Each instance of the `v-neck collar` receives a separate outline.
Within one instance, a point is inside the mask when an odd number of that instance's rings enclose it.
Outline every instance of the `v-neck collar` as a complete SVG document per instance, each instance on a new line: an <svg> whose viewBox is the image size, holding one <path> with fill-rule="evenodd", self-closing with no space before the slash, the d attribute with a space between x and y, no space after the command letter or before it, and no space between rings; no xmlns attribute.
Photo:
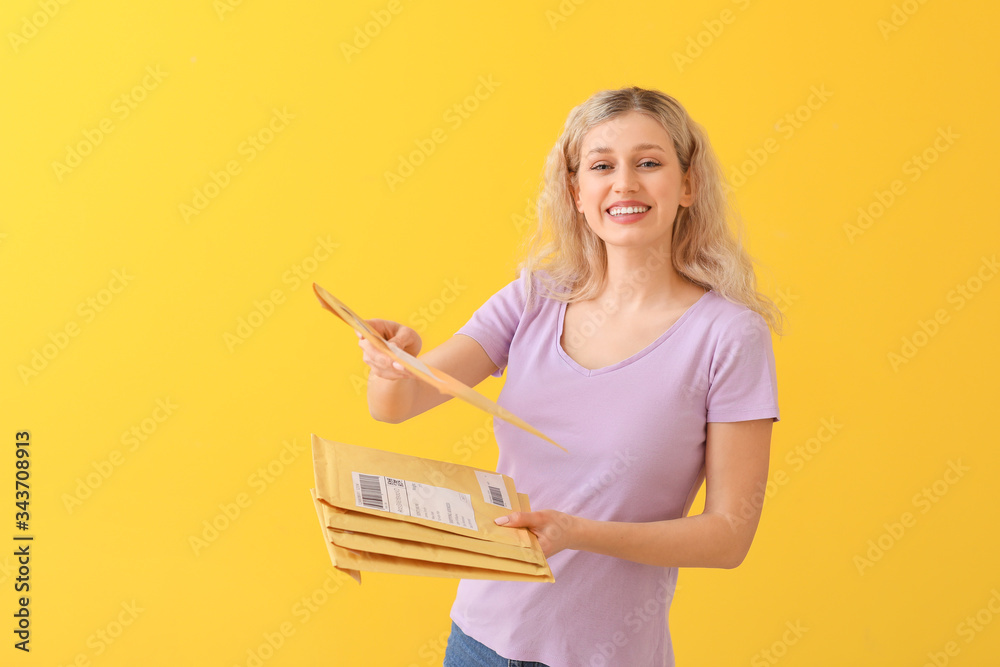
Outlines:
<svg viewBox="0 0 1000 667"><path fill-rule="evenodd" d="M677 320L655 340L641 350L627 358L611 365L595 369L587 369L573 359L564 349L561 342L564 328L567 302L560 302L558 313L558 325L555 340L555 344L558 354L570 368L585 376L594 376L612 372L636 362L654 350L678 330L694 311L705 301L709 294L714 294L714 290L708 290L693 304L687 308Z"/></svg>

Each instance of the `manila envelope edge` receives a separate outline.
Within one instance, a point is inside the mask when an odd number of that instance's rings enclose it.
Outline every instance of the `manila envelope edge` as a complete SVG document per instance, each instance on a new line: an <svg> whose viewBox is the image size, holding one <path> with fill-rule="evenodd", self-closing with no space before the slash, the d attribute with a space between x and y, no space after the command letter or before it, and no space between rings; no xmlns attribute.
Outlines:
<svg viewBox="0 0 1000 667"><path fill-rule="evenodd" d="M546 563L539 547L519 547L456 534L417 524L399 521L373 514L359 513L330 505L321 498L316 501L321 504L327 528L423 543L432 543L465 551L541 565ZM522 499L521 508L525 506Z"/></svg>
<svg viewBox="0 0 1000 667"><path fill-rule="evenodd" d="M327 529L327 539L335 545L350 550L436 563L442 566L473 567L521 574L542 575L551 574L547 566L492 556L436 545L364 534Z"/></svg>
<svg viewBox="0 0 1000 667"><path fill-rule="evenodd" d="M361 578L359 570L342 567L338 564L337 555L332 544L328 541L326 536L327 532L323 513L315 489L310 489L311 493L317 513L323 534L324 542L326 543L329 556L334 567L338 570L350 576L357 581L361 585Z"/></svg>
<svg viewBox="0 0 1000 667"><path fill-rule="evenodd" d="M528 529L527 533L532 546L532 550L540 554L547 568L548 566L547 561L542 550L535 534ZM526 512L530 512L531 510L529 499L526 494L519 493L517 494L522 511Z"/></svg>
<svg viewBox="0 0 1000 667"><path fill-rule="evenodd" d="M419 561L393 556L363 552L353 552L331 543L329 547L338 562L344 567L369 572L468 579L481 579L544 582L554 582L554 578L551 574L535 575L517 573L465 566L445 565L427 561Z"/></svg>
<svg viewBox="0 0 1000 667"><path fill-rule="evenodd" d="M555 582L550 570L543 575L523 574L472 567L454 566L443 567L436 563L375 554L353 553L334 544L326 538L327 529L324 524L321 508L315 489L311 489L315 507L319 518L328 552L335 568L351 576L360 584L361 580L360 571L409 575L445 577L452 578L506 580L540 582Z"/></svg>
<svg viewBox="0 0 1000 667"><path fill-rule="evenodd" d="M440 473L439 466L451 466L456 472L448 477L463 478L464 486L468 489L479 528L478 532L423 518L394 514L393 518L471 537L529 548L532 541L525 535L530 531L514 530L495 525L493 519L521 509L515 506L517 495L512 479L502 474L512 506L510 510L487 503L482 497L475 475L476 468L331 441L312 434L315 482L318 495L330 505L358 512L386 516L385 512L357 506L355 498L351 473L355 472L392 477L431 486L440 486L440 480L436 485L428 473ZM376 459L370 463L364 460ZM499 473L483 471L494 475Z"/></svg>

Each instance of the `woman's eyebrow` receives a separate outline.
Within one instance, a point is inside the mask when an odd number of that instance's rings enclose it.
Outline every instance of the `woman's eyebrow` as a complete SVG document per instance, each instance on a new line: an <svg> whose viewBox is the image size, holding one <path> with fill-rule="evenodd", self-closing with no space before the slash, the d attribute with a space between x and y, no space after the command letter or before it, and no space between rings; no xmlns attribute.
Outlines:
<svg viewBox="0 0 1000 667"><path fill-rule="evenodd" d="M641 143L634 146L631 151L635 152L653 149L665 152L663 148L658 145L649 143ZM595 153L602 154L606 154L614 151L609 147L603 146L599 146L588 151L586 158Z"/></svg>

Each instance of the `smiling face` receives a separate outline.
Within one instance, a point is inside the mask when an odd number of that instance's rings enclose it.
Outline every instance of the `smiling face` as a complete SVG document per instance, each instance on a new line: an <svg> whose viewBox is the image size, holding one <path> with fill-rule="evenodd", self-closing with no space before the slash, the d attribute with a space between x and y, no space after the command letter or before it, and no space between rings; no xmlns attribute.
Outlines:
<svg viewBox="0 0 1000 667"><path fill-rule="evenodd" d="M670 136L658 121L644 113L630 111L594 127L583 137L580 150L580 164L573 193L577 209L584 215L590 228L608 245L631 247L669 247L673 225L679 206L690 206L694 198L690 180L682 171Z"/></svg>

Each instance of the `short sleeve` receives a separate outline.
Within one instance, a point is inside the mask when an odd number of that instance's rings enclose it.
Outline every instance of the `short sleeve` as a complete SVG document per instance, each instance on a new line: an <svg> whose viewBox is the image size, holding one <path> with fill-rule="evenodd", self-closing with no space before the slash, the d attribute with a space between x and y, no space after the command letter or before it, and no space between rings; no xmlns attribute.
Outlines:
<svg viewBox="0 0 1000 667"><path fill-rule="evenodd" d="M729 321L720 335L711 363L707 401L707 422L731 422L770 418L779 421L779 414L775 362L770 332L762 317L754 311L746 310Z"/></svg>
<svg viewBox="0 0 1000 667"><path fill-rule="evenodd" d="M492 375L500 378L506 366L512 339L521 319L525 306L523 275L513 281L489 298L456 333L472 337L481 345L491 360L499 367Z"/></svg>

